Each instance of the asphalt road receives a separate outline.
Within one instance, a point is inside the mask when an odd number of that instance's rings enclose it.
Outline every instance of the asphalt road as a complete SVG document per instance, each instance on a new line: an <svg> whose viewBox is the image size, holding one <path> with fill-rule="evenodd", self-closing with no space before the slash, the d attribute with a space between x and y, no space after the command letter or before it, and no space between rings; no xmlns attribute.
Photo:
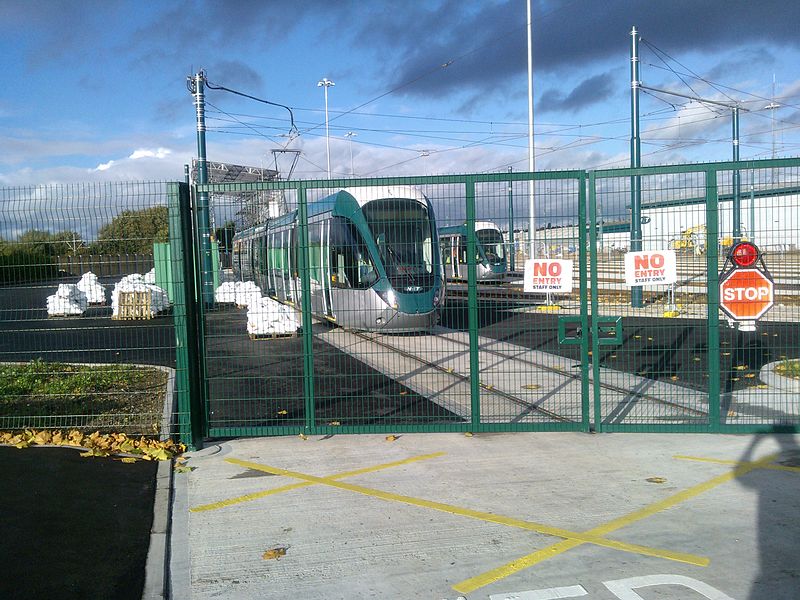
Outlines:
<svg viewBox="0 0 800 600"><path fill-rule="evenodd" d="M153 516L153 503L157 463L143 461L128 464L109 458L83 458L79 450L68 448L26 448L0 447L0 565L0 598L6 600L48 598L72 599L111 598L118 600L140 600L144 584L145 568Z"/></svg>

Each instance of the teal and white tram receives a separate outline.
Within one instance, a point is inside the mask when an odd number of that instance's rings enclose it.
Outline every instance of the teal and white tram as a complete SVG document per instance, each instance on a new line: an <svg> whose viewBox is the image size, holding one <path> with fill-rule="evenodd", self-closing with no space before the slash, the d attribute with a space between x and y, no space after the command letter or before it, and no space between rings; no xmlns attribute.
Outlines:
<svg viewBox="0 0 800 600"><path fill-rule="evenodd" d="M416 188L405 186L347 188L307 205L310 289L310 306L314 315L344 327L358 330L406 332L428 330L438 322L440 309L444 302L445 286L434 213L428 199ZM238 233L233 240L234 268L241 280L254 280L264 293L280 301L300 307L302 290L299 275L298 253L299 235L297 210L264 224Z"/></svg>
<svg viewBox="0 0 800 600"><path fill-rule="evenodd" d="M495 223L484 221L476 221L475 228L477 251L475 259L477 278L477 282L489 282L502 280L507 270L506 249L502 231ZM467 245L467 224L440 228L439 235L442 256L447 280L452 281L466 281L468 260Z"/></svg>

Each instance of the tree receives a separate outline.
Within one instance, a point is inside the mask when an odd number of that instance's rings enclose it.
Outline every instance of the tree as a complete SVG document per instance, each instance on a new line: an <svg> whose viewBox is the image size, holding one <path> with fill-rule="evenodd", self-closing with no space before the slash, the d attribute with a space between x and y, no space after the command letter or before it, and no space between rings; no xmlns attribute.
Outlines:
<svg viewBox="0 0 800 600"><path fill-rule="evenodd" d="M77 232L71 231L63 231L55 233L51 233L47 231L35 230L28 230L19 235L13 245L23 251L33 254L41 254L47 256L54 256L80 253L81 249L85 248L85 244L81 237Z"/></svg>
<svg viewBox="0 0 800 600"><path fill-rule="evenodd" d="M126 254L151 253L153 244L159 242L167 242L169 238L168 209L163 205L135 211L124 211L99 230L97 241L90 247L93 254Z"/></svg>

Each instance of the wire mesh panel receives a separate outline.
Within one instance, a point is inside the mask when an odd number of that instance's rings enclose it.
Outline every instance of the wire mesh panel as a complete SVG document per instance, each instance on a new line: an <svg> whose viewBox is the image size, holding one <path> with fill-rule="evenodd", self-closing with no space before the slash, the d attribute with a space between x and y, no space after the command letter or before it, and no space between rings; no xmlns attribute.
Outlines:
<svg viewBox="0 0 800 600"><path fill-rule="evenodd" d="M735 203L733 195L733 171L725 171L718 174L720 193L720 262L719 324L720 364L718 377L721 401L720 422L724 431L751 430L777 427L790 428L800 426L800 387L799 383L800 338L798 298L798 283L800 279L800 195L798 191L800 168L793 166L741 170L739 174L739 200ZM740 240L754 243L759 252L753 263L737 267L731 257L733 245ZM757 320L749 320L752 314L762 314ZM752 277L752 270L764 275ZM772 298L766 296L771 286Z"/></svg>
<svg viewBox="0 0 800 600"><path fill-rule="evenodd" d="M603 178L597 181L595 192L594 268L596 273L592 301L594 386L597 417L603 429L633 428L637 430L652 430L679 425L686 429L707 430L709 421L708 378L710 357L707 344L708 304L706 273L706 201L704 173L664 173L657 171L652 176ZM631 205L640 202L640 222L633 224ZM635 200L633 190L638 190L640 198Z"/></svg>
<svg viewBox="0 0 800 600"><path fill-rule="evenodd" d="M160 267L154 257L169 246L169 218L167 185L162 183L126 183L118 184L83 184L0 189L0 356L0 429L57 429L76 428L142 434L170 435L175 420L174 393L184 379L176 378L176 340L172 317L173 299L170 258L163 254Z"/></svg>
<svg viewBox="0 0 800 600"><path fill-rule="evenodd" d="M601 382L602 390L593 390L597 422L603 430L753 431L762 428L797 427L798 411L791 378L773 378L774 366L797 355L796 316L792 314L793 250L796 245L797 192L795 167L732 170L728 167L658 168L603 174L594 184L593 285L597 293L592 299L594 379ZM754 242L761 252L749 271L763 272L763 290L747 276L745 284L731 259L739 243ZM632 223L633 202L640 202L640 222ZM774 306L759 297L774 289ZM779 270L778 279L773 275L770 264Z"/></svg>

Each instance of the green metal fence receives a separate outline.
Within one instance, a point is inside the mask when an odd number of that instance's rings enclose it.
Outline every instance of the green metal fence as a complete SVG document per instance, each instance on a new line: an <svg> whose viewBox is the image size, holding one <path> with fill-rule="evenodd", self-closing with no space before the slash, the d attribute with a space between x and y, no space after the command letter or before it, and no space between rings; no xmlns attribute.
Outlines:
<svg viewBox="0 0 800 600"><path fill-rule="evenodd" d="M121 393L51 388L43 392L9 387L0 409L0 429L79 426L176 435L193 447L208 437L427 431L648 431L742 432L800 430L800 401L796 360L800 358L797 321L800 292L800 159L613 170L197 185L175 183L86 185L0 190L3 241L0 268L0 358L4 363L37 361L31 368L63 374L68 363L156 365L165 369L163 400L155 407L153 389L133 390L127 397L149 397L151 404L114 405ZM119 265L119 257L138 254L137 265L155 264L154 280L169 289L168 309L149 312L138 306L110 307L111 289L132 266L101 271L105 304L90 304L78 314L47 312L47 298L57 294L59 284L75 284L87 264ZM774 287L774 304L750 331L731 322L720 309L720 281L732 243L743 240L756 242ZM384 312L402 301L374 278L381 274L418 307L434 301L439 323L409 332L376 325L369 331L346 325ZM319 201L342 189L352 189L354 198L371 194L396 199L421 192L425 210L387 200L390 210L357 216L353 205L327 217ZM674 261L675 281L659 282L660 260ZM209 223L193 209L199 195L209 198ZM369 289L382 299L381 312L363 303ZM200 256L204 237L214 238L211 256ZM261 241L245 248L232 231ZM631 250L645 253L631 272ZM37 377L11 371L5 381ZM653 282L636 273L653 268ZM358 218L367 233L356 239ZM80 272L68 272L64 264L79 265ZM733 172L739 172L740 190L735 190ZM420 224L434 217L435 229ZM445 278L444 295L434 292Z"/></svg>
<svg viewBox="0 0 800 600"><path fill-rule="evenodd" d="M26 429L97 430L161 436L175 435L179 414L175 399L188 395L186 360L180 366L175 362L185 349L177 343L174 322L186 309L182 298L171 302L152 284L155 270L177 270L168 262L154 270L153 245L169 241L180 245L180 227L169 227L169 213L178 209L169 205L168 183L110 183L42 186L0 189L0 426L0 431ZM174 265L181 265L181 253L176 254ZM191 430L185 426L184 438Z"/></svg>

